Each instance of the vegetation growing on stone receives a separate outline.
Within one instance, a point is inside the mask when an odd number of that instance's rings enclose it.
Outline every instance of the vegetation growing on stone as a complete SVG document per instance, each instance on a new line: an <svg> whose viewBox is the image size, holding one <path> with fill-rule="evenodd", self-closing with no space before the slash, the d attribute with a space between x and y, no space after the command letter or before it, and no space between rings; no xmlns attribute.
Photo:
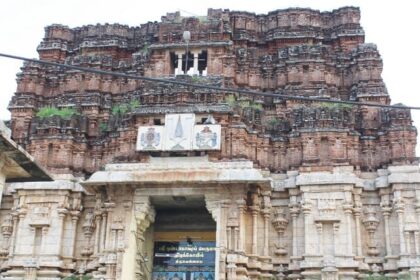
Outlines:
<svg viewBox="0 0 420 280"><path fill-rule="evenodd" d="M140 106L140 102L137 100L132 100L132 101L114 105L111 110L112 111L112 115L124 115L127 113L132 112Z"/></svg>
<svg viewBox="0 0 420 280"><path fill-rule="evenodd" d="M325 102L321 102L320 104L319 102L319 107L322 107L332 109L351 109L353 106L349 104L339 103Z"/></svg>
<svg viewBox="0 0 420 280"><path fill-rule="evenodd" d="M58 116L64 119L68 119L72 117L70 116L77 115L78 113L75 109L71 107L59 108L52 106L46 106L41 108L37 112L36 116L41 118L42 119L54 116Z"/></svg>
<svg viewBox="0 0 420 280"><path fill-rule="evenodd" d="M239 107L242 109L248 108L252 108L256 110L262 111L263 109L263 105L252 100L246 99L241 100L237 100L233 94L230 95L228 95L225 97L225 101L229 106L234 107L238 106Z"/></svg>

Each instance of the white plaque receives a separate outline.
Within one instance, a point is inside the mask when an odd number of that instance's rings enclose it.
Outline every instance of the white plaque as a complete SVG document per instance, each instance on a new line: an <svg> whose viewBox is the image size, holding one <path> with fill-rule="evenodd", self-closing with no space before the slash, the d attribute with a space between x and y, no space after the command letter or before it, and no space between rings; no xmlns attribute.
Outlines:
<svg viewBox="0 0 420 280"><path fill-rule="evenodd" d="M192 139L193 127L195 123L195 114L169 114L165 116L165 137L163 149L169 151L173 151L192 150Z"/></svg>
<svg viewBox="0 0 420 280"><path fill-rule="evenodd" d="M195 125L193 135L193 150L219 150L221 145L221 125L214 125L210 124L208 125L205 124L201 125Z"/></svg>
<svg viewBox="0 0 420 280"><path fill-rule="evenodd" d="M137 150L146 151L162 150L163 144L162 146L164 134L164 127L162 126L140 126L138 132L137 143L136 148Z"/></svg>

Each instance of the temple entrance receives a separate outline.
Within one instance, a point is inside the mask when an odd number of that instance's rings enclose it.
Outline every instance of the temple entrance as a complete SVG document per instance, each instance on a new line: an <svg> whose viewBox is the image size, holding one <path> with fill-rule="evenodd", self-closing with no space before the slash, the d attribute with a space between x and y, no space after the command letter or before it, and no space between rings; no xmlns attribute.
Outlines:
<svg viewBox="0 0 420 280"><path fill-rule="evenodd" d="M206 208L203 196L159 196L157 197L151 197L151 202L156 212L155 222L153 226L153 241L152 280L215 280L216 234L216 224Z"/></svg>

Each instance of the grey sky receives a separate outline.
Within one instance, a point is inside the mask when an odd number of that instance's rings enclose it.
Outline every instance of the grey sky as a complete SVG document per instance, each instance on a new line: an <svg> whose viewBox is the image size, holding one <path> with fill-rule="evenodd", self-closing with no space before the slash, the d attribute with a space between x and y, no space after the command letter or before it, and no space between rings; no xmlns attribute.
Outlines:
<svg viewBox="0 0 420 280"><path fill-rule="evenodd" d="M2 7L0 11L0 52L35 58L37 57L36 48L43 36L45 26L54 23L60 23L73 27L90 24L103 23L119 23L134 26L150 21L159 21L161 16L169 12L180 10L183 15L206 15L208 8L224 8L232 10L241 10L259 13L266 13L273 10L294 7L307 7L322 10L330 10L343 6L357 6L361 8L362 16L361 21L366 33L366 42L376 43L384 61L383 77L388 89L393 104L402 103L412 106L420 106L420 99L417 95L416 79L420 79L417 68L420 64L420 59L417 42L419 33L417 29L420 25L417 1L372 1L321 0L315 1L263 0L253 1L247 0L233 1L225 0L199 1L195 0L169 1L156 0L152 1L104 0L73 0L69 1L49 0L1 0ZM8 102L16 88L15 76L23 62L0 58L0 119L10 119L10 114L7 109ZM413 112L416 127L420 125L420 112Z"/></svg>

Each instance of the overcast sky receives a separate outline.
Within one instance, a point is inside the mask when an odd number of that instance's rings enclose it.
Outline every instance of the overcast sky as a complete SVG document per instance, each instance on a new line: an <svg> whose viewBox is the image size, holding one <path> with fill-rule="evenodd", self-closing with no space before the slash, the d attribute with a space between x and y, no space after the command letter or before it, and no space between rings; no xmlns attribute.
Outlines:
<svg viewBox="0 0 420 280"><path fill-rule="evenodd" d="M152 1L104 0L73 0L69 1L49 0L2 0L0 14L0 52L33 58L38 58L36 48L44 34L44 26L56 23L64 24L73 27L90 24L103 23L119 23L134 26L150 21L159 21L161 16L169 12L181 11L181 15L207 15L207 8L223 8L233 10L240 10L258 13L266 13L273 10L294 7L307 7L327 11L344 6L357 6L361 8L362 17L361 22L366 34L366 42L377 44L384 62L383 78L386 84L393 104L398 103L413 106L420 106L420 100L416 80L420 80L418 68L420 64L419 50L417 45L420 23L417 1L402 0L398 1L373 1L320 0L315 1L264 0L251 1L247 0L214 0L210 1L198 0L165 1L157 0ZM16 88L15 76L23 62L0 58L0 119L10 119L10 114L7 109L8 103ZM416 126L420 126L420 112L412 112Z"/></svg>

